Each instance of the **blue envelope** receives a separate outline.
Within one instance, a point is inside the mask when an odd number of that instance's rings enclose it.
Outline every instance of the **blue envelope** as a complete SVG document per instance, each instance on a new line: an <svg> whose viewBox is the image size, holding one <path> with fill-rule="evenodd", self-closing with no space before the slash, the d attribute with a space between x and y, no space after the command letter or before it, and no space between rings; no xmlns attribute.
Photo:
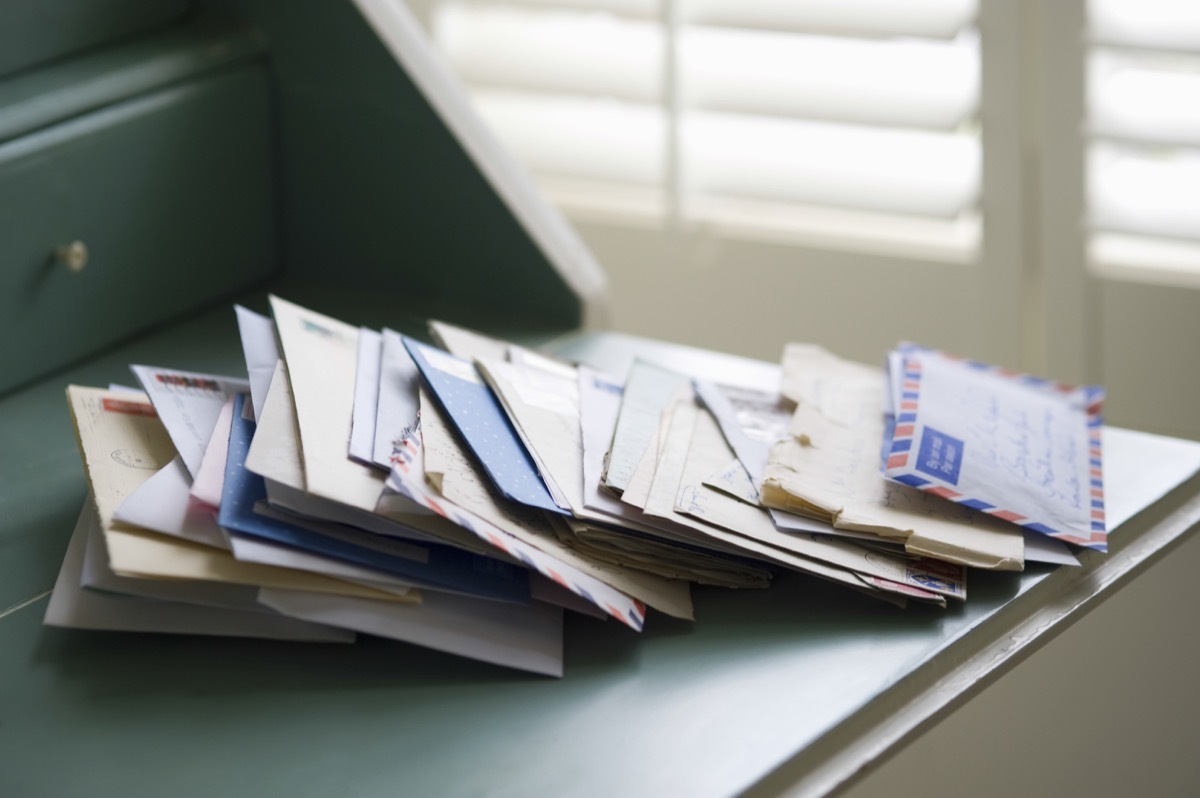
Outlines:
<svg viewBox="0 0 1200 798"><path fill-rule="evenodd" d="M504 561L482 556L446 545L419 543L409 540L399 540L343 526L334 537L254 513L255 504L266 499L264 478L247 471L245 461L256 424L241 417L244 395L238 395L235 400L224 487L218 517L218 525L232 532L288 546L322 556L381 571L421 586L485 598L524 604L531 601L528 570Z"/></svg>
<svg viewBox="0 0 1200 798"><path fill-rule="evenodd" d="M503 408L490 389L483 381L472 363L405 337L404 342L431 392L499 492L511 501L560 514L564 512L555 502Z"/></svg>

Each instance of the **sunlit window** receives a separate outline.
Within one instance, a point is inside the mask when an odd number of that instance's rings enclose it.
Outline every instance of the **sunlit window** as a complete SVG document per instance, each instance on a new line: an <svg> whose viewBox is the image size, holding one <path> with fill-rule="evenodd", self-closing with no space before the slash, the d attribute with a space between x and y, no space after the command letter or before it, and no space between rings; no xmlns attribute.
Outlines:
<svg viewBox="0 0 1200 798"><path fill-rule="evenodd" d="M1143 268L1200 274L1200 4L1173 0L1090 0L1088 4L1089 43L1088 66L1088 199L1091 261L1098 267L1129 270Z"/></svg>
<svg viewBox="0 0 1200 798"><path fill-rule="evenodd" d="M547 194L569 212L664 226L718 225L752 231L816 233L848 241L868 237L933 244L964 260L979 247L981 190L980 53L976 0L814 0L800 4L767 0L548 0L505 3L453 0L436 5L431 24L434 39L470 89L477 108L499 137L529 167Z"/></svg>

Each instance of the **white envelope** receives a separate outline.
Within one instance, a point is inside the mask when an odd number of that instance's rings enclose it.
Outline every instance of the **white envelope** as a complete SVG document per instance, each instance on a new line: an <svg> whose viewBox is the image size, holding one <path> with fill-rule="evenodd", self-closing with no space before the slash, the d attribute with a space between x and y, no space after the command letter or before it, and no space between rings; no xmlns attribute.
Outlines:
<svg viewBox="0 0 1200 798"><path fill-rule="evenodd" d="M187 473L181 458L177 457L134 490L114 511L113 520L122 523L218 548L228 549L229 545L223 532L218 525L212 507L190 495Z"/></svg>
<svg viewBox="0 0 1200 798"><path fill-rule="evenodd" d="M230 396L220 412L204 455L198 472L194 474L190 492L193 497L213 507L219 507L223 490L226 463L234 402L234 397Z"/></svg>
<svg viewBox="0 0 1200 798"><path fill-rule="evenodd" d="M1118 532L1122 524L1164 496L1170 491L1200 470L1200 443L1106 426L1103 430L1103 443L1106 454L1105 467L1107 522L1110 529Z"/></svg>
<svg viewBox="0 0 1200 798"><path fill-rule="evenodd" d="M249 392L249 382L241 379L133 364L130 369L135 373L192 477L197 474L223 406L233 394Z"/></svg>
<svg viewBox="0 0 1200 798"><path fill-rule="evenodd" d="M380 534L432 542L448 543L473 552L491 554L491 550L471 534L404 497L383 497L373 512L309 494L305 490L305 473L300 457L300 444L290 386L286 376L286 369L281 361L277 367L246 461L247 469L265 478L269 502L298 514L332 522L343 523Z"/></svg>
<svg viewBox="0 0 1200 798"><path fill-rule="evenodd" d="M139 396L127 393L72 385L67 390L69 405L77 432L77 440L102 526L105 530L112 524L115 510L121 503L157 471L171 463L177 455L168 435L151 404Z"/></svg>
<svg viewBox="0 0 1200 798"><path fill-rule="evenodd" d="M430 320L428 324L429 330L435 341L444 349L457 357L470 361L480 358L499 360L506 360L510 343L489 337L474 331L436 320Z"/></svg>
<svg viewBox="0 0 1200 798"><path fill-rule="evenodd" d="M104 630L175 633L319 642L354 642L354 632L292 618L258 612L244 612L173 602L113 596L81 589L80 584L89 524L98 522L94 508L89 501L85 505L70 542L44 617L44 623L51 626Z"/></svg>
<svg viewBox="0 0 1200 798"><path fill-rule="evenodd" d="M270 299L278 334L288 369L300 438L300 453L304 468L306 490L313 494L371 512L378 502L386 476L375 468L351 460L347 455L352 423L358 340L358 329L332 318L314 312L272 295Z"/></svg>
<svg viewBox="0 0 1200 798"><path fill-rule="evenodd" d="M441 593L427 593L421 605L407 605L264 588L259 601L281 613L292 617L394 639L473 659L545 675L561 677L563 673L563 609L536 602L525 606L470 598Z"/></svg>
<svg viewBox="0 0 1200 798"><path fill-rule="evenodd" d="M362 463L372 464L375 445L375 431L380 382L380 360L382 345L382 336L376 331L364 327L359 330L351 433L348 450L349 456Z"/></svg>
<svg viewBox="0 0 1200 798"><path fill-rule="evenodd" d="M300 440L285 362L281 360L276 362L271 380L261 408L256 408L256 423L255 432L245 463L247 469L270 482L282 484L299 491L305 491L306 479L300 451Z"/></svg>
<svg viewBox="0 0 1200 798"><path fill-rule="evenodd" d="M275 335L274 325L270 318L249 310L241 306L235 305L238 327L249 378L250 390L255 418L260 418L269 385L280 357Z"/></svg>
<svg viewBox="0 0 1200 798"><path fill-rule="evenodd" d="M382 334L376 425L374 435L373 461L379 466L390 470L392 449L395 442L401 440L414 429L418 418L418 391L420 384L420 374L399 333L385 328Z"/></svg>
<svg viewBox="0 0 1200 798"><path fill-rule="evenodd" d="M500 401L536 465L540 475L558 506L571 511L582 508L582 445L580 437L577 374L557 365L554 372L537 366L526 357L520 362L507 362L480 358L476 364Z"/></svg>

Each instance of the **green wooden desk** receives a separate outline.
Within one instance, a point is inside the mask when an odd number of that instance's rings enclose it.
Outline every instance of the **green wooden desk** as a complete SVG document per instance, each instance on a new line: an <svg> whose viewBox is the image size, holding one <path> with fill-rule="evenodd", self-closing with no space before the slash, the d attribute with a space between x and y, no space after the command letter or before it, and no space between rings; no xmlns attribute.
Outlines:
<svg viewBox="0 0 1200 798"><path fill-rule="evenodd" d="M265 310L265 289L351 322L420 332L423 317L440 317L613 366L636 349L686 368L714 361L696 352L610 335L561 336L603 317L603 274L488 140L389 0L287 3L276 0L10 0L0 6L0 581L0 796L429 796L825 794L981 688L1166 552L1200 519L1200 481L1190 480L1119 531L1109 557L1086 555L1084 568L977 576L967 605L902 611L812 579L784 576L769 592L696 591L696 624L651 615L645 634L578 616L567 621L565 679L548 681L376 638L345 647L43 629L41 617L86 488L63 394L66 385L129 382L131 361L226 374L242 369L230 299ZM89 246L83 270L61 249L76 239ZM728 374L762 366L717 358Z"/></svg>
<svg viewBox="0 0 1200 798"><path fill-rule="evenodd" d="M224 303L10 395L0 402L0 592L0 774L0 794L18 796L115 795L683 795L825 794L983 687L1166 552L1200 519L1200 481L1190 481L1119 530L1109 556L1085 555L1083 569L1032 567L1023 574L973 574L969 602L942 611L919 607L903 611L810 578L784 577L768 591L697 590L695 624L653 615L641 637L617 625L571 616L566 631L566 677L560 681L535 678L397 643L367 638L350 647L43 629L41 615L85 489L62 392L64 384L128 381L127 362L151 362L198 370L237 371L240 357L233 314ZM555 350L611 363L635 349L685 365L703 365L704 357L683 349L601 334L555 342ZM417 329L417 320L398 313L384 297L364 295L327 302L327 310L354 322ZM288 296L315 303L333 293L318 286L287 285ZM733 359L733 367L754 370L756 364Z"/></svg>

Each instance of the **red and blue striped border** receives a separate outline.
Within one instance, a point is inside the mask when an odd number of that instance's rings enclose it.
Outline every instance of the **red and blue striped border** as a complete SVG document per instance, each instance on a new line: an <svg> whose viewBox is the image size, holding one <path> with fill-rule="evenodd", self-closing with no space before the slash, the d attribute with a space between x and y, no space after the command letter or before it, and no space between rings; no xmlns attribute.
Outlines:
<svg viewBox="0 0 1200 798"><path fill-rule="evenodd" d="M390 474L387 483L389 487L462 527L524 565L546 576L564 588L578 595L638 632L643 631L647 609L644 603L593 577L583 573L522 541L479 517L447 501L436 499L425 491L409 471L407 464L399 465L402 444L398 443L393 446L393 463L397 465ZM412 432L406 439L410 451L419 455L423 444ZM585 582L592 586L592 591L585 587Z"/></svg>
<svg viewBox="0 0 1200 798"><path fill-rule="evenodd" d="M1071 531L1058 530L1013 511L971 497L913 474L889 475L890 470L907 467L912 449L920 398L921 366L919 360L906 356L904 360L900 400L895 410L896 415L892 443L887 455L885 474L893 480L989 514L1022 527L1079 546L1107 552L1102 457L1102 439L1104 390L1097 386L1074 386L1018 372L907 343L897 348L903 353L919 352L933 354L964 365L972 369L1011 379L1033 388L1068 394L1078 391L1084 391L1088 435L1090 523L1090 533L1086 535Z"/></svg>
<svg viewBox="0 0 1200 798"><path fill-rule="evenodd" d="M895 411L896 415L891 447L887 457L886 470L906 467L912 447L919 400L921 373L921 364L917 360L905 357L903 366L901 392Z"/></svg>

